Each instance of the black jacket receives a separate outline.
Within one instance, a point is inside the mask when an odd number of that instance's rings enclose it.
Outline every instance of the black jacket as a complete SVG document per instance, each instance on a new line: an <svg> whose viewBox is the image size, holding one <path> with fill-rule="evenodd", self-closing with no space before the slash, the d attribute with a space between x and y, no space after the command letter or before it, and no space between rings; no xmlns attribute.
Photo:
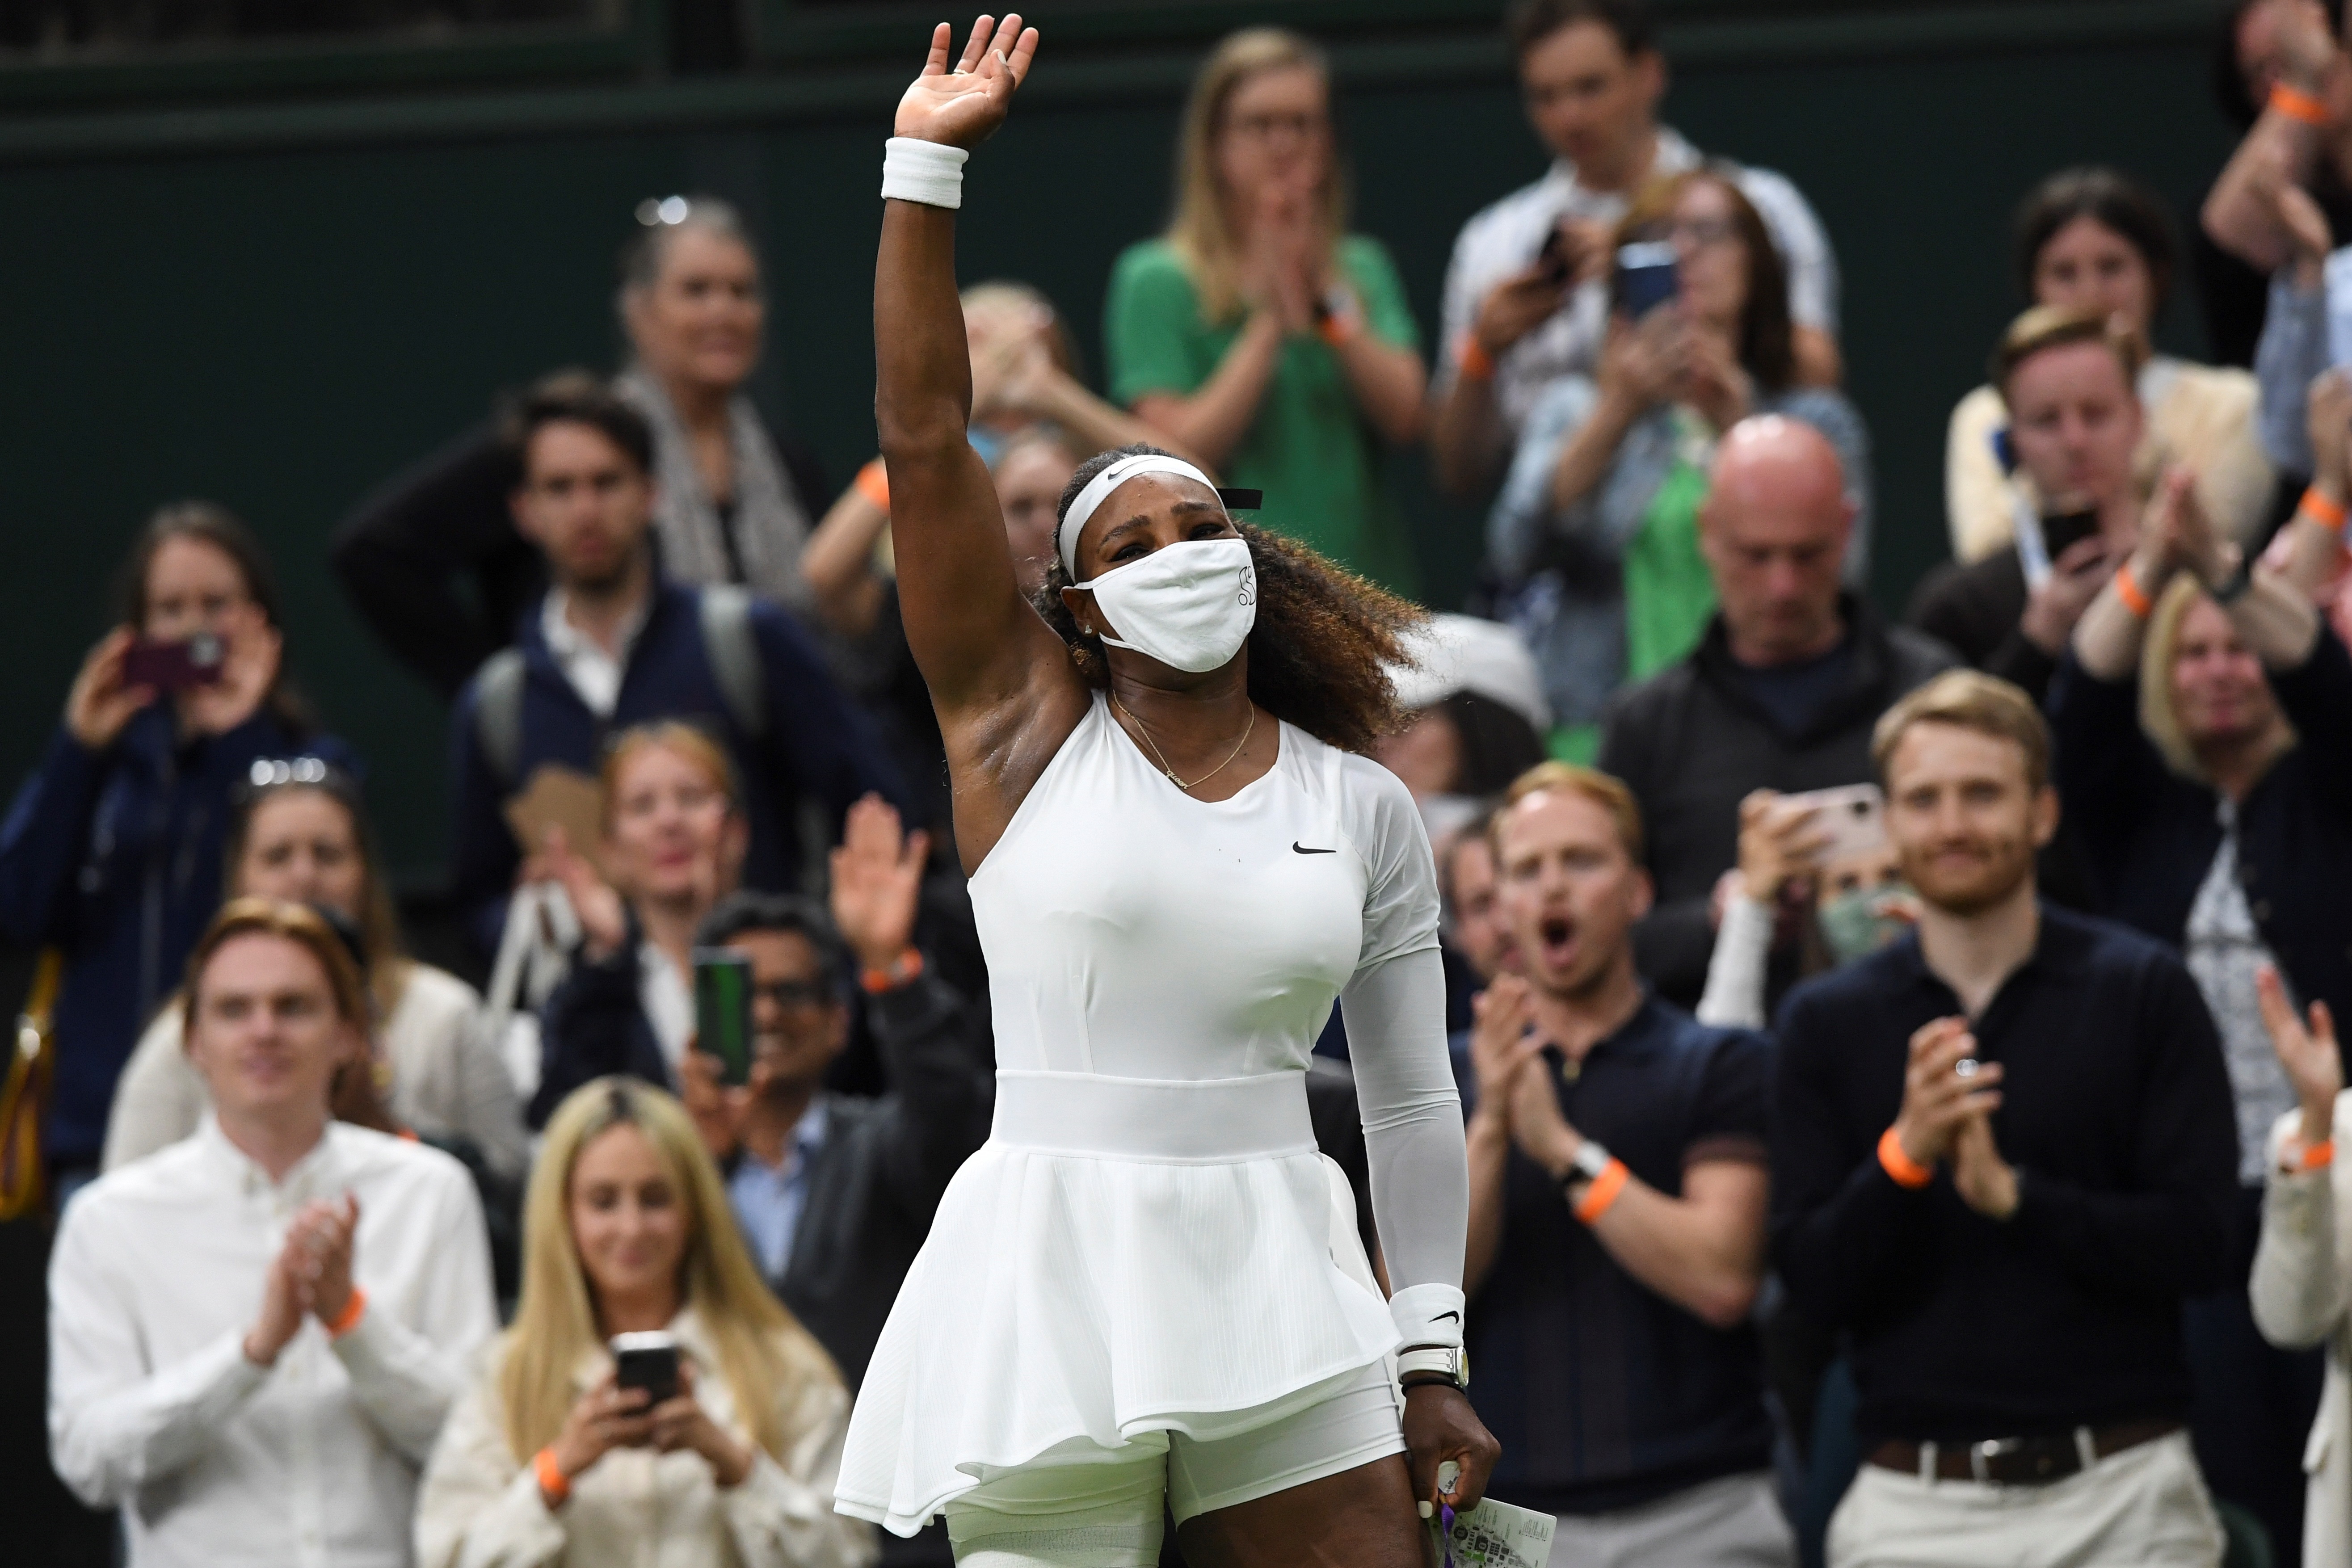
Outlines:
<svg viewBox="0 0 2352 1568"><path fill-rule="evenodd" d="M2326 628L2301 668L2269 673L2272 690L2301 738L2250 792L2239 808L2240 871L2255 924L2301 1000L2326 1000L2340 1019L2352 1013L2352 657ZM2090 676L2070 654L2062 662L2049 697L2056 777L2064 808L2093 866L2112 915L2178 950L2190 909L2221 842L2215 791L2173 772L2138 726L2138 680L2104 681Z"/></svg>
<svg viewBox="0 0 2352 1568"><path fill-rule="evenodd" d="M2016 684L2039 703L2043 698L2055 668L2055 659L2025 636L2020 624L2030 599L2021 564L2014 549L2005 548L1975 563L1947 563L1932 571L1915 591L1906 618L1911 626L1951 647L1967 665Z"/></svg>
<svg viewBox="0 0 2352 1568"><path fill-rule="evenodd" d="M1848 593L1841 603L1855 651L1847 689L1802 734L1785 734L1740 686L1719 613L1690 657L1618 695L1607 719L1597 765L1627 784L1638 799L1643 818L1646 864L1655 882L1657 905L1635 931L1639 967L1662 995L1685 1008L1696 1005L1715 941L1708 904L1716 881L1737 862L1738 805L1755 788L1798 792L1871 782L1875 773L1868 752L1874 721L1897 698L1956 663L1948 647L1915 631L1885 626L1859 598Z"/></svg>
<svg viewBox="0 0 2352 1568"><path fill-rule="evenodd" d="M811 1163L808 1193L786 1267L771 1286L838 1363L853 1391L859 1384L882 1327L950 1178L987 1135L993 1103L992 1047L986 1003L971 1004L928 964L920 975L905 986L865 998L866 1021L879 1047L888 1089L876 1097L825 1092L827 1131ZM549 1002L543 1016L543 1082L530 1109L536 1128L573 1089L604 1074L624 1073L669 1087L670 1074L637 998L637 945L633 940L614 961L576 966Z"/></svg>

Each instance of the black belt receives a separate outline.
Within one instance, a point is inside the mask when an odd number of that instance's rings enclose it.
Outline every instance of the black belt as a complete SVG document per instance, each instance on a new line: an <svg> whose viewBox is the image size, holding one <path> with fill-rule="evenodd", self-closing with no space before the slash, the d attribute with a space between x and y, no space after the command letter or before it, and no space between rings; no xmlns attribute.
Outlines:
<svg viewBox="0 0 2352 1568"><path fill-rule="evenodd" d="M1951 1444L1892 1439L1882 1442L1867 1457L1872 1466L1928 1479L2007 1485L2045 1485L2076 1475L2091 1463L2181 1430L2181 1423L2172 1420L2139 1420L2039 1436Z"/></svg>

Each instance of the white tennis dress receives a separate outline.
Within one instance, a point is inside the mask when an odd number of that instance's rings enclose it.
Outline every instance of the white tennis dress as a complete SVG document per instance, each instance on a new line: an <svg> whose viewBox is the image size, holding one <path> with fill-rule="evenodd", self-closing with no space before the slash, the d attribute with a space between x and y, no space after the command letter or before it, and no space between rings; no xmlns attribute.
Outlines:
<svg viewBox="0 0 2352 1568"><path fill-rule="evenodd" d="M1351 989L1349 1026L1375 1166L1374 1198L1394 1281L1458 1283L1463 1218L1460 1114L1444 1054L1433 865L1411 795L1386 770L1282 723L1276 764L1226 802L1195 801L1148 762L1097 696L971 880L971 898L989 966L999 1072L992 1135L953 1178L884 1330L854 1411L836 1494L840 1510L910 1535L958 1494L1072 1445L1113 1450L1155 1429L1206 1439L1254 1429L1322 1396L1330 1379L1378 1362L1400 1342L1388 1305L1332 1262L1330 1192L1307 1118L1302 1072L1336 997L1361 973L1410 954L1411 1004L1372 1005ZM1409 1047L1388 1047L1374 1011L1412 1015ZM1405 1185L1435 1190L1436 1218L1412 1224Z"/></svg>

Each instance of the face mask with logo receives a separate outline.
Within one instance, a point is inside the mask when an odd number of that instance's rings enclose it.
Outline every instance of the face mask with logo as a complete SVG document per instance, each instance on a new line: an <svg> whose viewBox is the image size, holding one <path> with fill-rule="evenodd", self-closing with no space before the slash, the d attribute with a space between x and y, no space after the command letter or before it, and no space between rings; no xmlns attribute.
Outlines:
<svg viewBox="0 0 2352 1568"><path fill-rule="evenodd" d="M1076 585L1091 593L1105 619L1125 636L1102 635L1105 644L1141 653L1182 672L1203 673L1223 667L1240 651L1254 626L1256 597L1255 575L1247 543L1238 537L1177 542Z"/></svg>
<svg viewBox="0 0 2352 1568"><path fill-rule="evenodd" d="M1885 904L1902 896L1903 889L1885 885L1848 889L1821 905L1816 913L1817 927L1827 949L1841 965L1874 953L1909 930L1909 921L1884 911Z"/></svg>

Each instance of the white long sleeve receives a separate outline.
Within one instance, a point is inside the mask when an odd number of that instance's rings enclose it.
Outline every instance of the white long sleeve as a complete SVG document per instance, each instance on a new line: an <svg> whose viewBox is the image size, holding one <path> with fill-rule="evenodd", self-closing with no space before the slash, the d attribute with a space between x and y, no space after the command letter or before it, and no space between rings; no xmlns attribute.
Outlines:
<svg viewBox="0 0 2352 1568"><path fill-rule="evenodd" d="M1340 995L1370 1165L1373 1210L1391 1284L1398 1292L1417 1285L1461 1286L1466 1240L1468 1196L1466 1145L1459 1098L1445 1045L1444 963L1434 948L1388 959L1358 972Z"/></svg>
<svg viewBox="0 0 2352 1568"><path fill-rule="evenodd" d="M2341 1164L2290 1174L2280 1171L2278 1153L2301 1117L2292 1110L2280 1118L2270 1135L2261 1230L2249 1285L2252 1316L2263 1338L2283 1348L2301 1349L2322 1343L2342 1329L2352 1305L2352 1237L2340 1220L2336 1189L2339 1180L2352 1186L2352 1171ZM2352 1139L2352 1091L2346 1091L2336 1101L2334 1132L2339 1142Z"/></svg>
<svg viewBox="0 0 2352 1568"><path fill-rule="evenodd" d="M1710 960L1704 992L1695 1015L1700 1023L1715 1026L1761 1029L1768 1026L1766 1001L1769 961L1775 918L1771 907L1745 896L1727 900Z"/></svg>

